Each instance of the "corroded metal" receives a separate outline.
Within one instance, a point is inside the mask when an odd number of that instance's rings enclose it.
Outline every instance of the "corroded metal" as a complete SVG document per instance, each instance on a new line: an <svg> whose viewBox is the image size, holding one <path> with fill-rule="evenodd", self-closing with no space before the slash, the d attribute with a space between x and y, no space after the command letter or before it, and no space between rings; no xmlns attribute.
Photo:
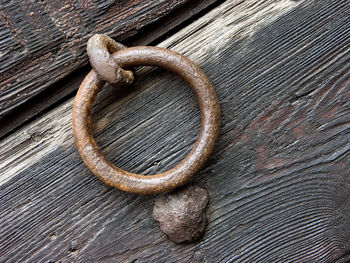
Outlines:
<svg viewBox="0 0 350 263"><path fill-rule="evenodd" d="M113 85L127 84L131 84L133 82L134 78L133 72L130 70L125 70L120 67L117 62L113 58L111 54L119 50L127 47L115 41L108 36L103 34L96 34L89 39L87 45L87 52L89 57L90 63L94 70L102 79Z"/></svg>
<svg viewBox="0 0 350 263"><path fill-rule="evenodd" d="M113 59L121 69L129 69L135 66L152 66L161 67L175 73L185 80L195 93L201 110L201 127L199 135L193 147L187 156L178 164L173 168L160 174L148 175L137 174L122 170L114 165L102 154L93 137L91 126L91 118L92 106L99 91L105 83L93 69L86 77L79 88L74 102L73 109L72 125L77 148L83 160L88 167L96 176L109 185L131 193L146 194L154 194L169 191L186 183L200 170L208 159L214 148L219 135L220 123L220 108L215 90L208 79L199 67L187 58L175 52L162 48L141 46L118 50L112 54Z"/></svg>
<svg viewBox="0 0 350 263"><path fill-rule="evenodd" d="M195 241L201 237L206 227L207 221L205 210L209 201L209 195L206 189L196 186L189 186L167 194L158 196L155 202L153 210L153 217L159 224L161 229L168 237L172 241L176 243L191 242Z"/></svg>

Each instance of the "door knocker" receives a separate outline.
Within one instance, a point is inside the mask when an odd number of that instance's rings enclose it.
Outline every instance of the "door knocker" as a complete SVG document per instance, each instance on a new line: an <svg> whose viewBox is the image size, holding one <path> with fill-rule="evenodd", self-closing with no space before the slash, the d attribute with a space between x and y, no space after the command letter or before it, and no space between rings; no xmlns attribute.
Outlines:
<svg viewBox="0 0 350 263"><path fill-rule="evenodd" d="M109 185L131 193L144 194L155 194L172 190L185 184L202 168L212 152L219 135L220 121L220 108L216 93L210 82L201 69L189 59L173 51L158 47L142 46L127 48L105 35L98 34L89 39L87 49L91 64L93 68L83 81L75 98L72 116L72 124L75 141L79 154L91 172L104 182ZM138 174L122 170L113 164L102 154L93 137L91 126L91 120L92 106L100 89L102 88L106 81L116 86L130 84L134 78L132 66L153 66L160 67L175 73L185 80L188 85L193 89L199 104L201 112L201 126L199 135L189 154L178 164L174 168L162 173L151 175Z"/></svg>

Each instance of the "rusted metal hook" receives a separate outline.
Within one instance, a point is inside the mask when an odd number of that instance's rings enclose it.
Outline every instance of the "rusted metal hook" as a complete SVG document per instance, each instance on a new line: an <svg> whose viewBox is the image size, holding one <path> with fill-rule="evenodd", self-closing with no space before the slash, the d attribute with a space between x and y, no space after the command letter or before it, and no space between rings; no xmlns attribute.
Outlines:
<svg viewBox="0 0 350 263"><path fill-rule="evenodd" d="M212 152L219 135L220 123L220 108L216 93L210 82L201 69L189 59L175 52L162 48L144 46L120 49L110 55L115 62L109 63L111 59L107 59L107 64L112 65L107 74L99 66L106 62L104 58L100 60L99 55L115 50L102 45L95 49L93 45L89 45L90 61L96 71L92 70L83 81L76 96L73 107L72 121L73 131L77 148L83 160L88 167L96 176L109 185L131 193L146 194L154 194L169 191L186 183L202 168ZM114 165L102 154L93 137L91 126L91 118L92 106L99 91L105 83L103 79L107 80L111 76L115 83L129 83L131 71L123 70L142 65L161 67L177 74L185 80L195 93L201 110L201 127L199 135L193 147L187 156L173 168L160 174L148 175L137 174L122 170ZM116 68L129 73L115 76L109 75ZM97 42L107 38L103 35L93 36ZM119 80L122 75L123 80ZM104 51L99 50L101 47Z"/></svg>

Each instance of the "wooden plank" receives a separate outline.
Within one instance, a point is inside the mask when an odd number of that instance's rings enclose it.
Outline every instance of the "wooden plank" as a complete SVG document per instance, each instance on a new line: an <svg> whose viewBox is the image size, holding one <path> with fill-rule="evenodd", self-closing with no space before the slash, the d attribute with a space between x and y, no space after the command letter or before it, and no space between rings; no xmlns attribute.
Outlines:
<svg viewBox="0 0 350 263"><path fill-rule="evenodd" d="M73 71L68 67L58 69L63 70L70 75L58 81L57 77L52 76L53 80L52 85L46 82L40 88L39 94L21 94L27 98L18 103L20 104L2 117L0 117L1 126L0 127L0 139L32 120L38 115L49 110L49 109L73 96L77 88L90 69L88 65ZM171 10L169 14L159 18L156 21L146 25L134 32L132 36L122 40L127 46L140 45L146 45L158 42L168 34L177 29L184 26L183 24L190 23L191 20L207 12L207 10L218 5L223 1L213 0L207 0L205 1L197 0L195 1L188 1L181 4L181 6ZM83 52L84 60L86 64L87 55ZM62 74L57 74L60 79ZM121 40L122 36L117 38ZM33 81L37 81L35 77ZM82 48L80 46L76 48Z"/></svg>
<svg viewBox="0 0 350 263"><path fill-rule="evenodd" d="M48 88L51 85L86 64L87 60L85 49L85 44L90 36L95 33L104 32L121 41L133 36L141 43L148 43L168 31L215 2L214 0L204 1L177 0L157 1L81 1L77 0L69 1L53 0L47 1L13 0L0 3L0 65L0 119L9 113ZM53 93L47 96L56 102L72 90L68 90L62 95ZM46 102L46 106L53 105Z"/></svg>
<svg viewBox="0 0 350 263"><path fill-rule="evenodd" d="M327 262L348 262L350 258L350 104L349 39L350 32L349 1L272 1L228 1L165 41L161 45L185 54L201 66L216 88L222 107L222 128L220 140L210 161L192 183L207 188L211 197L208 214L209 224L205 236L198 243L187 245L176 245L167 240L151 217L154 196L131 195L106 186L92 175L82 163L74 147L70 124L72 100L66 102L1 142L0 261L27 262ZM193 95L187 86L176 77L161 70L138 70L136 86L126 92L107 87L99 96L93 114L95 138L107 157L122 168L140 173L156 173L170 168L185 156L195 139L199 128L200 115Z"/></svg>

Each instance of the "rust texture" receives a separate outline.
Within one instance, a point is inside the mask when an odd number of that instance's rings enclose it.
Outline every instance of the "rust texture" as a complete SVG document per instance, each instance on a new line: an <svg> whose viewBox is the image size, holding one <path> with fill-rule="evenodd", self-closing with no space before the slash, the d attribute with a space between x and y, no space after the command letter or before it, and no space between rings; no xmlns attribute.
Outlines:
<svg viewBox="0 0 350 263"><path fill-rule="evenodd" d="M159 222L161 230L167 235L170 240L176 243L192 242L201 237L205 229L207 221L205 211L209 200L209 196L207 190L196 186L190 186L168 194L158 196L154 205L153 214L154 219Z"/></svg>
<svg viewBox="0 0 350 263"><path fill-rule="evenodd" d="M96 34L88 40L87 47L87 52L89 57L90 63L96 73L104 80L108 82L113 85L130 84L133 82L134 78L133 72L129 70L123 70L113 58L111 53L118 51L118 50L126 48L125 46L115 41L108 36L103 34Z"/></svg>
<svg viewBox="0 0 350 263"><path fill-rule="evenodd" d="M201 127L199 135L193 147L187 156L178 164L174 168L162 173L151 175L147 175L137 174L122 170L114 165L102 154L93 137L91 126L91 116L92 106L99 91L105 83L93 69L84 80L81 85L76 96L73 107L72 120L73 131L77 148L83 160L88 167L96 176L109 185L131 193L146 194L154 194L169 191L183 185L191 179L203 166L208 159L214 148L219 135L220 125L220 108L215 90L208 79L199 67L187 58L175 52L163 48L142 46L118 50L111 55L121 68L129 69L135 66L152 66L161 67L175 73L185 80L195 93L201 110ZM107 62L104 58L94 64ZM90 53L90 57L98 57Z"/></svg>

